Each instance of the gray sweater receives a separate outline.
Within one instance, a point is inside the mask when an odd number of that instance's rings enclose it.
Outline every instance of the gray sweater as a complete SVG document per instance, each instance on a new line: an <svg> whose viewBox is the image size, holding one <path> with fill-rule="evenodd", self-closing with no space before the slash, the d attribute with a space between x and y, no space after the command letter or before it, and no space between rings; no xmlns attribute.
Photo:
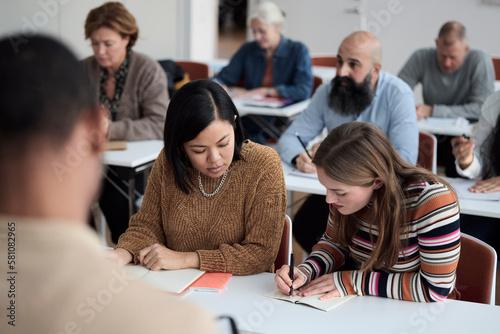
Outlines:
<svg viewBox="0 0 500 334"><path fill-rule="evenodd" d="M116 121L110 122L109 137L110 140L121 140L134 141L152 139L163 139L163 130L169 101L169 97L167 87L166 75L158 62L147 56L133 51L124 88L121 96ZM100 66L93 56L86 58L83 62L87 67L96 85L97 90L96 94L99 95Z"/></svg>
<svg viewBox="0 0 500 334"><path fill-rule="evenodd" d="M399 77L405 81L412 89L421 82L424 103L433 106L433 116L442 117L463 117L477 120L480 116L482 104L493 91L494 79L494 71L491 56L483 51L471 48L464 58L463 64L453 73L443 73L440 69L435 48L419 49L412 55L399 73Z"/></svg>

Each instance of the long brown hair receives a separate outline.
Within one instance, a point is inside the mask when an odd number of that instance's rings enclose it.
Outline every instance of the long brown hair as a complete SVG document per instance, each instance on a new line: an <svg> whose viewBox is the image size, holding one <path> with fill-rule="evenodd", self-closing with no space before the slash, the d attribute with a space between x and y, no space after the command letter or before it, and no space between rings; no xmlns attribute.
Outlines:
<svg viewBox="0 0 500 334"><path fill-rule="evenodd" d="M333 129L322 143L316 152L313 161L316 166L323 168L327 176L338 182L353 186L367 187L373 184L378 177L384 184L378 189L374 190L373 201L370 211L370 222L378 228L379 234L374 246L373 252L369 260L362 265L362 270L373 268L390 268L396 263L400 249L407 241L405 237L402 241L400 237L406 228L406 210L403 201L404 196L403 189L410 184L427 180L435 180L444 184L451 188L448 184L426 169L415 167L405 162L398 154L385 134L373 124L361 122L348 122ZM333 240L344 246L352 245L353 236L359 230L359 218L356 213L343 215L333 208ZM374 237L370 230L370 239L374 242Z"/></svg>

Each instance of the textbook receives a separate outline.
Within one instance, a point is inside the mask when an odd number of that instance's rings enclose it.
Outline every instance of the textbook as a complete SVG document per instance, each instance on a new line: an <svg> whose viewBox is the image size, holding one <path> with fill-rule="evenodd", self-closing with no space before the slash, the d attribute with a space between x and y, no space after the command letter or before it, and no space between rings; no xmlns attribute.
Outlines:
<svg viewBox="0 0 500 334"><path fill-rule="evenodd" d="M134 277L139 281L156 288L167 292L176 293L181 293L185 290L205 272L197 269L164 270L156 271L152 271L140 265L127 265L122 269L125 274Z"/></svg>
<svg viewBox="0 0 500 334"><path fill-rule="evenodd" d="M343 297L334 297L330 299L323 301L319 300L320 297L324 295L324 294L305 297L296 296L292 297L284 294L277 289L276 289L264 295L267 297L281 300L291 302L295 304L304 304L323 311L329 311L357 296L358 295L350 295Z"/></svg>
<svg viewBox="0 0 500 334"><path fill-rule="evenodd" d="M190 290L206 292L221 292L233 274L231 273L206 272L187 288Z"/></svg>
<svg viewBox="0 0 500 334"><path fill-rule="evenodd" d="M250 106L277 108L284 107L293 103L295 101L292 99L273 97L254 97L252 98L244 101L244 104Z"/></svg>

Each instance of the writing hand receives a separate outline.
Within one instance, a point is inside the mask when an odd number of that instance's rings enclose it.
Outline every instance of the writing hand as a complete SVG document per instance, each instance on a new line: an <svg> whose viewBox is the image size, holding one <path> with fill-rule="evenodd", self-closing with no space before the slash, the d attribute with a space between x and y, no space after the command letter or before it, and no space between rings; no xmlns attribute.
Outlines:
<svg viewBox="0 0 500 334"><path fill-rule="evenodd" d="M500 176L498 176L485 180L481 181L475 184L473 187L469 188L469 191L477 193L489 193L493 192L500 191Z"/></svg>
<svg viewBox="0 0 500 334"><path fill-rule="evenodd" d="M311 158L309 157L305 151L299 154L296 159L295 162L298 170L305 173L315 173L316 171L316 167L312 162ZM310 156L314 157L313 155Z"/></svg>
<svg viewBox="0 0 500 334"><path fill-rule="evenodd" d="M163 245L155 244L141 250L139 253L138 259L142 265L151 270L156 271L164 269L174 270L176 269L195 268L199 268L199 258L197 252L178 252L169 249Z"/></svg>
<svg viewBox="0 0 500 334"><path fill-rule="evenodd" d="M306 275L298 268L294 267L294 275L293 286L291 280L289 276L290 271L290 267L288 265L284 265L276 271L275 280L278 290L287 295L289 295L290 290L290 286L292 286L294 290L298 288L303 285L306 281ZM293 290L292 297L298 294Z"/></svg>
<svg viewBox="0 0 500 334"><path fill-rule="evenodd" d="M327 293L324 296L320 297L320 300L326 300L330 299L334 297L339 297L340 294L334 282L333 274L326 274L312 281L308 284L300 288L298 295L303 297L321 294Z"/></svg>

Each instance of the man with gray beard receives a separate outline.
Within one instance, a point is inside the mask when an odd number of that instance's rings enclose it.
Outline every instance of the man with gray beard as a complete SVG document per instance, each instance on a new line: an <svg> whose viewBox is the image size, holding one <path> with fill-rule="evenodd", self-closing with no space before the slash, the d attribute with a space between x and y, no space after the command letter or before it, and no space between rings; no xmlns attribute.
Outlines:
<svg viewBox="0 0 500 334"><path fill-rule="evenodd" d="M361 121L375 124L387 135L402 158L412 164L416 164L418 152L418 132L414 96L409 86L399 78L381 70L381 43L374 34L364 31L357 31L346 37L339 47L336 77L330 82L319 87L306 110L300 114L281 137L278 143L278 150L283 161L294 164L300 171L308 173L317 172L310 156L314 157L316 145L308 151L309 155L304 151L296 135L296 132L307 146L326 126L328 131L339 125L351 121ZM293 234L305 251L310 252L313 245L317 243L325 230L329 212L324 196L312 195L307 199L294 217Z"/></svg>

